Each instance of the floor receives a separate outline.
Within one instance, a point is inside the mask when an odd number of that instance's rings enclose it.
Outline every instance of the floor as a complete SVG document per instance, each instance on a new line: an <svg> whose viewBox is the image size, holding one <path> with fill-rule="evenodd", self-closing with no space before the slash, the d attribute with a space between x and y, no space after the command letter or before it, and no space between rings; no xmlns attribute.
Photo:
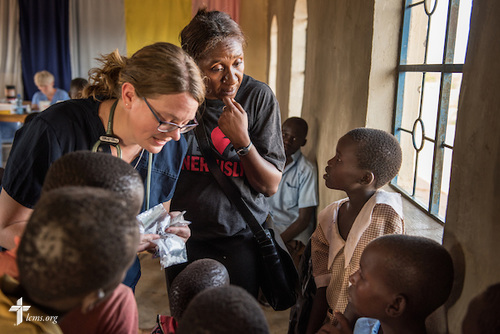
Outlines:
<svg viewBox="0 0 500 334"><path fill-rule="evenodd" d="M156 315L159 314L169 315L169 310L168 297L166 291L166 285L164 276L164 272L160 269L160 265L158 259L152 259L150 253L141 253L139 256L141 262L142 272L141 278L136 288L136 296L139 312L139 320L140 334L150 333L150 330L156 325ZM270 334L283 334L287 333L289 311L275 311L268 307L263 307L270 329Z"/></svg>

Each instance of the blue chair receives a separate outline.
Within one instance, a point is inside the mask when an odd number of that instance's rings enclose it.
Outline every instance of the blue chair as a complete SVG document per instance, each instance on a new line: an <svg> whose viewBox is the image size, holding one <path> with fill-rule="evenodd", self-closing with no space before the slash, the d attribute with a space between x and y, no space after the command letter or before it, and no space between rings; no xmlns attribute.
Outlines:
<svg viewBox="0 0 500 334"><path fill-rule="evenodd" d="M13 141L15 133L22 125L22 123L18 122L0 122L0 141L2 149L0 149L0 167L3 166L3 162L4 162L2 154L3 148L3 143L7 143L11 144Z"/></svg>

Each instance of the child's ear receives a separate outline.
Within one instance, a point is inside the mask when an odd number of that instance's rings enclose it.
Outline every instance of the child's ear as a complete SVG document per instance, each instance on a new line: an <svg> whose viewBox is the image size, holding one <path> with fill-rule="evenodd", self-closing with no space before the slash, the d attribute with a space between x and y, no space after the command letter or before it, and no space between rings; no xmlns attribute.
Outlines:
<svg viewBox="0 0 500 334"><path fill-rule="evenodd" d="M81 311L84 315L85 314L89 312L94 309L94 308L105 296L103 289L99 289L95 291L93 291L85 296L82 301L81 307Z"/></svg>
<svg viewBox="0 0 500 334"><path fill-rule="evenodd" d="M407 301L405 296L400 294L398 294L386 308L386 314L391 317L395 318L401 316L404 312L406 308Z"/></svg>
<svg viewBox="0 0 500 334"><path fill-rule="evenodd" d="M301 146L305 146L307 142L307 139L304 139L302 144L301 145Z"/></svg>
<svg viewBox="0 0 500 334"><path fill-rule="evenodd" d="M374 183L375 179L374 174L370 171L366 171L360 181L361 184L364 185L369 185L373 183Z"/></svg>

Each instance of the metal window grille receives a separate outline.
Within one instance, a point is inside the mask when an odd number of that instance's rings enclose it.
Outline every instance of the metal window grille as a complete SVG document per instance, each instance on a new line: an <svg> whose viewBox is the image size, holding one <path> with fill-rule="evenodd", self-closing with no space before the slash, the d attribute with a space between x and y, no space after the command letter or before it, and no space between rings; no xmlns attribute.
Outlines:
<svg viewBox="0 0 500 334"><path fill-rule="evenodd" d="M472 0L404 0L400 57L398 68L398 79L394 125L394 134L401 144L403 151L403 164L398 176L391 181L391 185L437 220L444 223L447 204L453 147L463 66L465 60L469 29Z"/></svg>

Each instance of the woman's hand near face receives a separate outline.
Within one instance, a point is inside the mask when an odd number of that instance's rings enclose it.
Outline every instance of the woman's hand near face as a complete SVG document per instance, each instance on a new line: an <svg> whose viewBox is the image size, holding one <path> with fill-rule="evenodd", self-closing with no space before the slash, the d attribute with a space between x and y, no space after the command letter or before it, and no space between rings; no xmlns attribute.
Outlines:
<svg viewBox="0 0 500 334"><path fill-rule="evenodd" d="M275 166L263 158L253 145L246 156L240 156L241 163L245 171L245 175L253 189L267 196L270 196L276 193L282 174ZM223 102L227 105L219 118L219 126L223 133L231 142L235 149L248 146L251 141L248 131L248 118L247 114L240 104L228 97L224 97Z"/></svg>
<svg viewBox="0 0 500 334"><path fill-rule="evenodd" d="M239 103L228 97L224 97L223 101L225 105L224 109L218 121L219 126L224 134L231 142L235 148L244 147L250 143L250 139L248 133L248 117L246 112Z"/></svg>

